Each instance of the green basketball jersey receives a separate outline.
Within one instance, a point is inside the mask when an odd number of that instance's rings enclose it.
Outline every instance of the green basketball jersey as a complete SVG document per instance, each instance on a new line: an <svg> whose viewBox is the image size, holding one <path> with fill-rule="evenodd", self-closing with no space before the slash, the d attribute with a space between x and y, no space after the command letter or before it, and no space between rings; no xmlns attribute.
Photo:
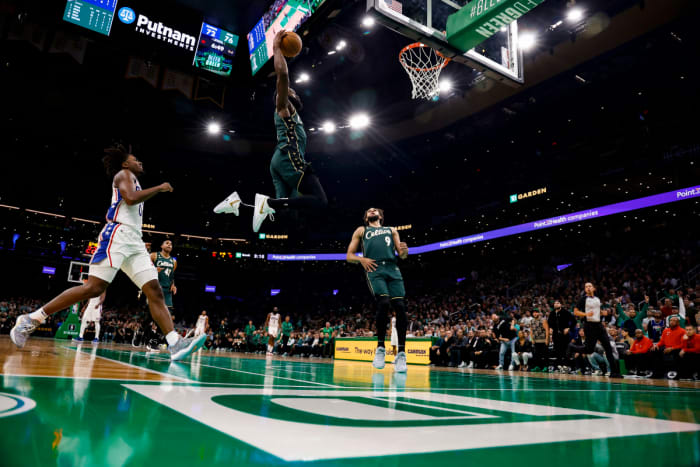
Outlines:
<svg viewBox="0 0 700 467"><path fill-rule="evenodd" d="M378 228L369 226L366 226L363 236L362 245L363 256L378 261L387 261L396 262L397 258L395 254L393 235L391 228L383 226Z"/></svg>
<svg viewBox="0 0 700 467"><path fill-rule="evenodd" d="M173 282L173 274L175 265L175 261L173 257L165 258L161 253L157 253L155 264L156 267L159 268L158 277L159 282L162 288L170 288Z"/></svg>
<svg viewBox="0 0 700 467"><path fill-rule="evenodd" d="M285 118L280 117L275 111L274 118L277 136L277 149L290 154L303 158L306 151L307 135L305 131L303 122L296 111L292 116Z"/></svg>

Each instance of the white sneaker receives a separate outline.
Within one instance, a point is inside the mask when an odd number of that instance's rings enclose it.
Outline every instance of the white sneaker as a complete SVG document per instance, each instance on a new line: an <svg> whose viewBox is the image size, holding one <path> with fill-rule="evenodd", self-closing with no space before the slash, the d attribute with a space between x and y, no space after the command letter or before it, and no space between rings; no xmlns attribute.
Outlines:
<svg viewBox="0 0 700 467"><path fill-rule="evenodd" d="M178 361L185 358L203 346L206 340L206 335L202 335L200 336L186 339L181 337L178 340L174 345L167 347L170 351L170 356L172 361Z"/></svg>
<svg viewBox="0 0 700 467"><path fill-rule="evenodd" d="M602 376L605 374L600 370L596 370L593 372L593 376Z"/></svg>
<svg viewBox="0 0 700 467"><path fill-rule="evenodd" d="M374 368L379 369L383 369L385 366L385 358L386 352L384 347L378 347L376 350L375 355L373 360L373 364Z"/></svg>
<svg viewBox="0 0 700 467"><path fill-rule="evenodd" d="M510 364L508 368L508 371L513 371L514 369L514 365Z"/></svg>
<svg viewBox="0 0 700 467"><path fill-rule="evenodd" d="M407 371L407 367L406 356L405 352L398 352L395 358L394 363L394 371L397 373L406 373Z"/></svg>
<svg viewBox="0 0 700 467"><path fill-rule="evenodd" d="M473 369L474 367L474 363L472 362L470 362L467 367L467 369Z"/></svg>
<svg viewBox="0 0 700 467"><path fill-rule="evenodd" d="M502 365L498 365L495 369L496 370L503 370L503 366Z"/></svg>
<svg viewBox="0 0 700 467"><path fill-rule="evenodd" d="M268 202L269 197L261 194L256 194L255 200L255 204L253 220L253 228L254 232L258 232L263 222L269 214L271 216L271 220L274 220L273 214L275 213L275 210L269 207Z"/></svg>
<svg viewBox="0 0 700 467"><path fill-rule="evenodd" d="M466 364L463 360L458 366L458 368L462 368L466 367Z"/></svg>
<svg viewBox="0 0 700 467"><path fill-rule="evenodd" d="M218 214L221 213L225 213L234 214L235 216L239 216L239 210L241 202L240 197L237 192L233 192L233 193L220 203L214 208L214 212Z"/></svg>

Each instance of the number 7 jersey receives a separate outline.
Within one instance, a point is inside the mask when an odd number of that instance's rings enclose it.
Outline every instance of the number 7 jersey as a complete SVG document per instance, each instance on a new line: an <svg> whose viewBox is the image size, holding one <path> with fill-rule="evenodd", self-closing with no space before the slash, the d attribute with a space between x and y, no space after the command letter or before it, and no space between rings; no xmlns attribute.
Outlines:
<svg viewBox="0 0 700 467"><path fill-rule="evenodd" d="M397 262L397 258L395 254L393 235L392 228L383 226L377 227L366 226L364 232L362 239L362 246L363 256L378 261L386 261Z"/></svg>

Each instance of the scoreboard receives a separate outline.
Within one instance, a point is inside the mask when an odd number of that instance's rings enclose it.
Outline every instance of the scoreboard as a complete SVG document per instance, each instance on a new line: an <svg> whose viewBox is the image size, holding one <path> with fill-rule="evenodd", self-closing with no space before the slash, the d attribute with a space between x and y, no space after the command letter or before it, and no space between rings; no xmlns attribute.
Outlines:
<svg viewBox="0 0 700 467"><path fill-rule="evenodd" d="M230 76L240 36L202 21L201 16L194 10L167 2L156 0L67 0L63 19L68 22L107 36L128 48L136 50L142 54L154 54L181 66L190 66L223 76Z"/></svg>
<svg viewBox="0 0 700 467"><path fill-rule="evenodd" d="M276 34L283 29L287 31L297 31L319 8L326 0L276 0L247 36L252 72L254 76L273 56L273 41Z"/></svg>
<svg viewBox="0 0 700 467"><path fill-rule="evenodd" d="M193 66L224 76L229 76L232 71L233 62L237 45L239 40L239 36L203 22L193 63Z"/></svg>
<svg viewBox="0 0 700 467"><path fill-rule="evenodd" d="M68 0L65 9L63 19L67 21L93 31L109 36L116 7L117 0Z"/></svg>

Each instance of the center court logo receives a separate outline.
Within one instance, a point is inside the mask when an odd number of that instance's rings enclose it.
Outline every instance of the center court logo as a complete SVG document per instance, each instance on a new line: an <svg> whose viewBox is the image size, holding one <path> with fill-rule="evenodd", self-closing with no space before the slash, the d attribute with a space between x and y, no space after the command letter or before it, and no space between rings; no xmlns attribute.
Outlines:
<svg viewBox="0 0 700 467"><path fill-rule="evenodd" d="M30 411L35 408L36 404L32 399L27 398L6 393L0 393L0 418L7 417Z"/></svg>
<svg viewBox="0 0 700 467"><path fill-rule="evenodd" d="M118 12L118 17L123 24L132 24L136 21L135 30L137 33L145 35L164 42L193 52L196 44L195 37L163 24L162 22L156 22L141 14L136 14L134 10L128 7L121 7Z"/></svg>
<svg viewBox="0 0 700 467"><path fill-rule="evenodd" d="M690 423L506 401L420 391L375 391L339 389L305 390L187 386L174 386L165 392L161 385L128 384L123 386L192 419L194 423L201 423L286 461L309 461L377 456L419 454L443 451L463 450L665 433L700 431L700 425ZM527 430L528 436L522 437L523 430Z"/></svg>

